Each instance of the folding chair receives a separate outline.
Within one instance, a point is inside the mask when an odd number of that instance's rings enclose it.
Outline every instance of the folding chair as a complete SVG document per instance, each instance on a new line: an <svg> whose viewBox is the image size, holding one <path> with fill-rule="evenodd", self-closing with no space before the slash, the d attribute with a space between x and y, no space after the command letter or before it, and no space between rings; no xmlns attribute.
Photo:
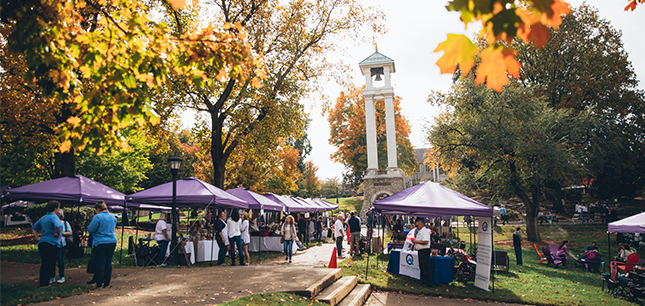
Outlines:
<svg viewBox="0 0 645 306"><path fill-rule="evenodd" d="M538 251L538 249L535 243L534 246L536 252L540 258L540 260L538 264L542 264L541 263L546 261L547 263L548 261L548 259L544 257L544 254Z"/></svg>

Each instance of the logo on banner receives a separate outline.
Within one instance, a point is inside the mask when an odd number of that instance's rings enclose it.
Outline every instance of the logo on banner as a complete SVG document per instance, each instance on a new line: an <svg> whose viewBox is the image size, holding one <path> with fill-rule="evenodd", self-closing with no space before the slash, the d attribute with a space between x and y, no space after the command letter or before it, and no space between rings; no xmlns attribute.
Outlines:
<svg viewBox="0 0 645 306"><path fill-rule="evenodd" d="M482 226L482 230L485 232L488 231L488 224L487 222L483 222Z"/></svg>
<svg viewBox="0 0 645 306"><path fill-rule="evenodd" d="M414 265L414 260L412 255L410 254L409 253L406 257L406 263L409 265Z"/></svg>

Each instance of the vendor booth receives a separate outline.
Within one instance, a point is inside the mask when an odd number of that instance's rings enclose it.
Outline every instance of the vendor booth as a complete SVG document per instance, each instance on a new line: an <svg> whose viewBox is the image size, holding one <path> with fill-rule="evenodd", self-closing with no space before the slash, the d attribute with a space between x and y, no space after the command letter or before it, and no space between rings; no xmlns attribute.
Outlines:
<svg viewBox="0 0 645 306"><path fill-rule="evenodd" d="M477 277L475 285L487 291L492 253L492 221L493 211L492 207L482 204L463 195L431 181L427 181L386 198L374 201L373 210L384 215L400 215L429 218L439 217L448 218L452 216L473 216L480 217L479 244L477 258ZM390 260L387 267L389 273L406 275L420 280L417 252L395 249L390 252ZM432 269L432 280L421 280L428 284L452 283L455 262L453 258L436 255L430 258Z"/></svg>
<svg viewBox="0 0 645 306"><path fill-rule="evenodd" d="M193 177L190 177L176 181L176 207L183 207L201 209L228 208L241 208L248 209L249 205L247 201L240 199L233 195L212 185ZM193 255L195 261L213 261L217 260L218 252L217 244L211 234L211 240L201 239L201 233L196 231L195 236L190 235L193 231L189 228L187 235L183 236L182 241L183 248L179 250L186 255L188 261L192 261ZM155 204L166 206L171 206L173 199L173 182L168 182L127 196L128 203Z"/></svg>

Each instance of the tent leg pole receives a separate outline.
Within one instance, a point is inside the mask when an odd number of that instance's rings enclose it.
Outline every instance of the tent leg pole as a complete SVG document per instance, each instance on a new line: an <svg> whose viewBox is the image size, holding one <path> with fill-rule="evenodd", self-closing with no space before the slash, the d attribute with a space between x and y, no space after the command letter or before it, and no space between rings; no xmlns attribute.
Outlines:
<svg viewBox="0 0 645 306"><path fill-rule="evenodd" d="M610 264L611 262L611 246L610 237L610 233L611 232L607 231L608 245L608 258ZM606 264L604 265L603 266L603 273L605 272L605 268Z"/></svg>
<svg viewBox="0 0 645 306"><path fill-rule="evenodd" d="M124 208L122 216L122 223L121 242L121 246L120 253L119 264L122 264L122 257L123 247L124 229L124 225L125 223L123 214L125 214L125 218L129 220L127 213L126 203L124 200L123 204L123 208Z"/></svg>

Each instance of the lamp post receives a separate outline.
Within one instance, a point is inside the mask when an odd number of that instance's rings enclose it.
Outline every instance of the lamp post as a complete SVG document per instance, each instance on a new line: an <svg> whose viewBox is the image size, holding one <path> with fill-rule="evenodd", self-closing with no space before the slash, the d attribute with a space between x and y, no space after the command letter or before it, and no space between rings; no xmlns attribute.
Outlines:
<svg viewBox="0 0 645 306"><path fill-rule="evenodd" d="M176 205L176 182L179 169L181 165L182 159L177 156L173 156L168 159L170 166L171 173L173 178L172 209L172 220L171 222L172 226L171 247L171 251L170 258L172 264L175 264L177 257L175 256L176 252L176 246L177 242L176 238L177 234L177 224L175 221L177 216Z"/></svg>

